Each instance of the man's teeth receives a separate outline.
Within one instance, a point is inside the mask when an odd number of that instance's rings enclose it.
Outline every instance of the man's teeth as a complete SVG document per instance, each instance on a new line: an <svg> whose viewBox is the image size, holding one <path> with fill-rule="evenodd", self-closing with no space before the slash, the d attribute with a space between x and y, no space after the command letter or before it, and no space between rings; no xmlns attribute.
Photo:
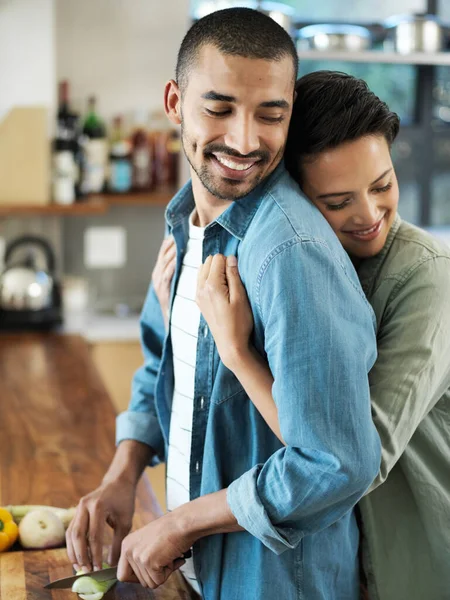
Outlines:
<svg viewBox="0 0 450 600"><path fill-rule="evenodd" d="M253 162L249 164L237 163L229 159L222 157L215 156L218 161L229 168L240 171L248 170L249 168L253 166L254 162Z"/></svg>

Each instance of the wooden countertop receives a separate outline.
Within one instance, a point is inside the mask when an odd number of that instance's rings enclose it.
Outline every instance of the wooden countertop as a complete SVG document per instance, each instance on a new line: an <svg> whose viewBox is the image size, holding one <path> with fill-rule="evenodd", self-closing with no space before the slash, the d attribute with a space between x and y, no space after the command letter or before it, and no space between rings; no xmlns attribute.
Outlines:
<svg viewBox="0 0 450 600"><path fill-rule="evenodd" d="M99 485L114 453L115 415L113 405L91 360L88 344L80 337L51 334L9 334L0 336L0 505L17 504L40 504L67 507L76 505L81 497ZM74 574L64 549L44 551L11 551L0 554L0 600L77 600L71 591L46 591L41 587L51 580ZM105 596L105 600L175 600L190 597L180 577L176 573L166 584L154 592L132 584L118 584ZM150 509L158 509L145 474L139 483L133 527L139 527L148 522Z"/></svg>

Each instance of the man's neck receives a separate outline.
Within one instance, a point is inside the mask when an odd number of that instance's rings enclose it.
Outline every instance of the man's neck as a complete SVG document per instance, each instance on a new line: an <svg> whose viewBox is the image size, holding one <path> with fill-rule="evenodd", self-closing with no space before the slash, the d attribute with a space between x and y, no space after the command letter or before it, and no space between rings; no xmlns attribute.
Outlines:
<svg viewBox="0 0 450 600"><path fill-rule="evenodd" d="M232 200L223 200L218 198L209 192L203 185L198 178L195 173L192 173L192 188L196 209L193 220L193 224L199 227L205 227L219 217L228 207L232 202Z"/></svg>

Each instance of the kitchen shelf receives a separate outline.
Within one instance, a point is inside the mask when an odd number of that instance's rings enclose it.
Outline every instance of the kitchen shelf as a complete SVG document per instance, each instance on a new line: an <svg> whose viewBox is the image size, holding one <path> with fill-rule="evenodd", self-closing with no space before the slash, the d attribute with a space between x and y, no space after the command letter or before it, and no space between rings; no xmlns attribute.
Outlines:
<svg viewBox="0 0 450 600"><path fill-rule="evenodd" d="M379 51L371 50L357 52L353 51L332 51L304 50L298 52L299 60L333 61L342 61L368 63L408 64L425 65L439 65L450 66L450 52L400 54L396 52Z"/></svg>
<svg viewBox="0 0 450 600"><path fill-rule="evenodd" d="M97 198L101 201L105 201L109 205L129 205L140 206L144 205L165 206L167 205L173 196L179 189L175 187L165 187L157 188L151 192L143 193L108 194L92 197Z"/></svg>
<svg viewBox="0 0 450 600"><path fill-rule="evenodd" d="M84 216L105 214L109 210L110 206L116 205L127 206L166 206L178 189L171 187L163 187L147 193L102 194L89 196L86 200L69 205L61 205L53 203L45 205L4 205L0 204L0 217L9 216Z"/></svg>

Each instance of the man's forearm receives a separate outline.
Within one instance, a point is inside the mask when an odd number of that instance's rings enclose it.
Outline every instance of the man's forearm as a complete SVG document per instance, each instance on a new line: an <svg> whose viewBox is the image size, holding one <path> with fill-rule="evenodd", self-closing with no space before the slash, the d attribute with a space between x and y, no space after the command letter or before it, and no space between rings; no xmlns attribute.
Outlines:
<svg viewBox="0 0 450 600"><path fill-rule="evenodd" d="M142 472L149 463L152 457L155 453L151 447L141 442L133 440L123 440L118 446L112 462L108 470L103 479L103 482L122 480L137 485Z"/></svg>
<svg viewBox="0 0 450 600"><path fill-rule="evenodd" d="M192 543L198 539L211 535L216 534L236 532L245 530L238 523L227 503L227 489L202 496L181 506L171 513L172 518L176 519L178 527L187 535L192 538Z"/></svg>

